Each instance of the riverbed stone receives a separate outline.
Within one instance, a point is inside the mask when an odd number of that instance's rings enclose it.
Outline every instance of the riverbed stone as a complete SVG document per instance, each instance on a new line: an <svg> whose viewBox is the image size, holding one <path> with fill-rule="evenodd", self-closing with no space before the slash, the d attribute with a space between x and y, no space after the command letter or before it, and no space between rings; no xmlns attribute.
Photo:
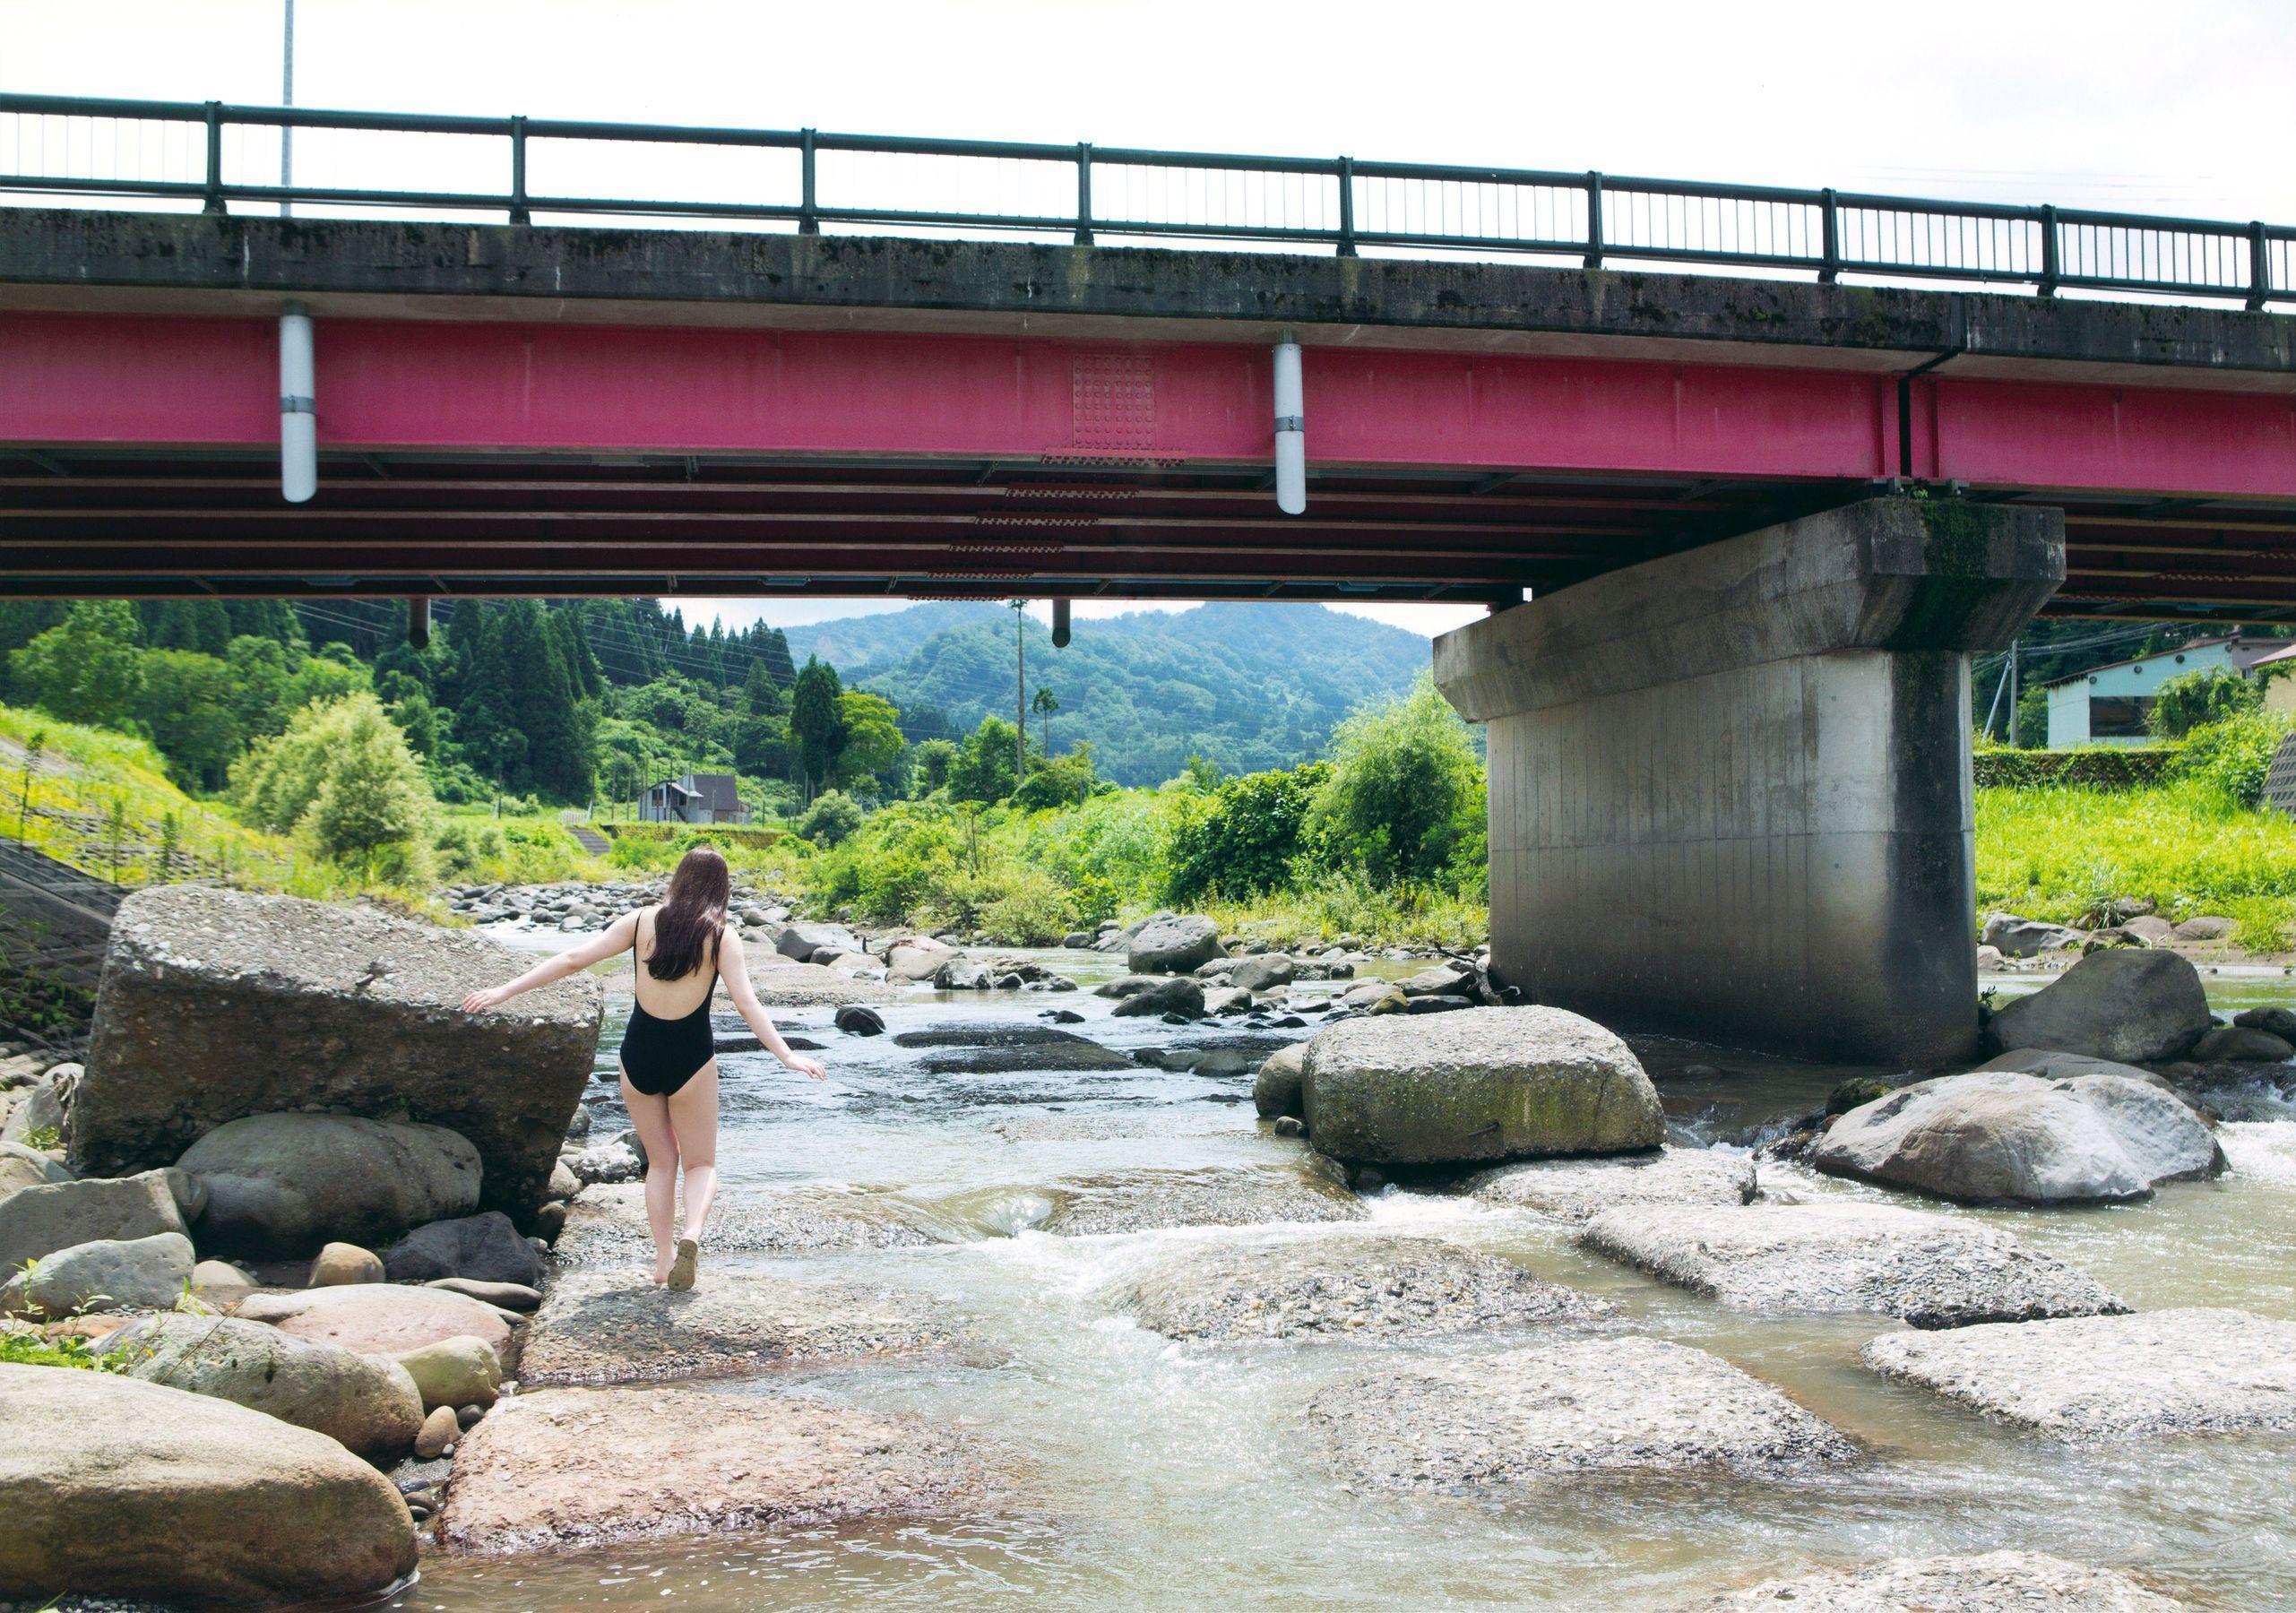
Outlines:
<svg viewBox="0 0 2296 1613"><path fill-rule="evenodd" d="M2054 1052L2021 1049L1977 1072L1918 1082L1835 1117L1807 1152L1808 1163L1830 1174L1875 1181L1967 1202L2077 1203L2132 1199L2149 1195L2161 1181L2214 1176L2224 1168L2224 1157L2207 1123L2179 1096L2144 1072L2089 1058L2070 1067Z"/></svg>
<svg viewBox="0 0 2296 1613"><path fill-rule="evenodd" d="M914 1208L886 1190L804 1187L786 1189L721 1191L704 1239L709 1250L725 1253L793 1254L835 1249L921 1247L942 1240L916 1222ZM640 1184L596 1188L570 1208L565 1228L553 1250L557 1264L569 1269L652 1262L654 1254Z"/></svg>
<svg viewBox="0 0 2296 1613"><path fill-rule="evenodd" d="M150 1171L122 1178L86 1178L24 1187L0 1200L0 1274L14 1272L30 1262L60 1249L99 1240L136 1239L170 1232L183 1235L187 1229L164 1173Z"/></svg>
<svg viewBox="0 0 2296 1613"><path fill-rule="evenodd" d="M131 893L114 923L96 1005L92 1044L73 1106L70 1162L84 1176L169 1163L218 1126L247 1116L309 1109L444 1126L469 1141L483 1163L482 1206L523 1215L542 1201L551 1167L591 1072L603 1005L598 981L579 974L475 1015L459 1006L469 991L515 977L533 960L471 930L436 927L362 908L188 885L166 885Z"/></svg>
<svg viewBox="0 0 2296 1613"><path fill-rule="evenodd" d="M1201 1017L1205 1011L1205 995L1201 985L1192 979L1182 976L1163 979L1119 1001L1111 1013L1118 1017L1155 1017L1173 1014L1190 1019Z"/></svg>
<svg viewBox="0 0 2296 1613"><path fill-rule="evenodd" d="M242 1303L236 1314L245 1319L268 1323L292 1335L331 1342L365 1353L392 1356L436 1341L466 1334L481 1338L498 1351L506 1349L512 1334L503 1313L478 1300L444 1290L392 1284L372 1284L306 1290L292 1293L257 1293Z"/></svg>
<svg viewBox="0 0 2296 1613"><path fill-rule="evenodd" d="M2237 1062L2272 1064L2284 1063L2296 1056L2296 1047L2281 1035L2264 1029L2237 1025L2215 1027L2203 1034L2186 1056L2197 1063Z"/></svg>
<svg viewBox="0 0 2296 1613"><path fill-rule="evenodd" d="M410 1227L467 1213L477 1207L483 1189L479 1153L464 1137L440 1126L333 1115L289 1112L246 1117L227 1122L203 1136L182 1154L177 1166L204 1184L209 1200L196 1228L201 1243L216 1252L275 1258L309 1255L330 1241L379 1247Z"/></svg>
<svg viewBox="0 0 2296 1613"><path fill-rule="evenodd" d="M411 1517L391 1481L331 1437L222 1400L114 1374L0 1364L0 1597L39 1602L64 1588L82 1597L120 1597L165 1604L238 1608L372 1599L415 1570L418 1550Z"/></svg>
<svg viewBox="0 0 2296 1613"><path fill-rule="evenodd" d="M1316 1338L1381 1340L1594 1323L1613 1314L1610 1304L1540 1278L1494 1255L1433 1237L1332 1233L1193 1244L1161 1257L1106 1290L1107 1301L1152 1330L1178 1340L1214 1343Z"/></svg>
<svg viewBox="0 0 2296 1613"><path fill-rule="evenodd" d="M1889 1378L1925 1388L2002 1424L2081 1444L2196 1435L2280 1434L2296 1431L2296 1324L2228 1308L2192 1307L1964 1329L1946 1334L1889 1334L1869 1341L1861 1352L1866 1367Z"/></svg>
<svg viewBox="0 0 2296 1613"><path fill-rule="evenodd" d="M1308 1401L1308 1415L1340 1470L1356 1485L1374 1489L1453 1489L1607 1471L1663 1474L1722 1466L1760 1476L1782 1476L1859 1457L1856 1444L1777 1390L1713 1355L1682 1345L1630 1335L1561 1341L1418 1363L1325 1388Z"/></svg>
<svg viewBox="0 0 2296 1613"><path fill-rule="evenodd" d="M1203 915L1178 915L1167 912L1154 915L1131 936L1127 948L1127 967L1135 973L1187 973L1207 961L1227 955L1216 923Z"/></svg>
<svg viewBox="0 0 2296 1613"><path fill-rule="evenodd" d="M954 949L928 938L912 938L893 945L887 954L887 972L890 979L909 983L919 983L932 980L943 965L954 960L956 954Z"/></svg>
<svg viewBox="0 0 2296 1613"><path fill-rule="evenodd" d="M395 1459L410 1448L424 1413L417 1384L399 1364L324 1342L298 1338L256 1322L229 1317L171 1314L137 1319L110 1336L101 1348L130 1376L225 1400L331 1436L354 1453L380 1463Z"/></svg>
<svg viewBox="0 0 2296 1613"><path fill-rule="evenodd" d="M520 1357L521 1384L614 1384L742 1376L795 1366L816 1366L949 1350L960 1335L916 1304L857 1285L769 1276L718 1274L705 1270L702 1281L691 1290L671 1291L655 1286L643 1273L570 1273L552 1290L528 1328Z"/></svg>
<svg viewBox="0 0 2296 1613"><path fill-rule="evenodd" d="M57 1319L86 1312L115 1312L155 1309L174 1305L186 1293L196 1259L191 1241L180 1233L166 1232L138 1239L92 1241L54 1251L11 1275L0 1290L0 1313Z"/></svg>
<svg viewBox="0 0 2296 1613"><path fill-rule="evenodd" d="M68 1182L75 1178L68 1168L48 1155L16 1143L0 1143L0 1199L25 1187Z"/></svg>
<svg viewBox="0 0 2296 1613"><path fill-rule="evenodd" d="M190 1278L191 1297L208 1306L227 1310L234 1307L261 1285L253 1275L231 1263L215 1259L202 1259L194 1266Z"/></svg>
<svg viewBox="0 0 2296 1613"><path fill-rule="evenodd" d="M1669 1145L1655 1153L1530 1161L1479 1172L1462 1185L1478 1201L1491 1205L1533 1210L1565 1221L1582 1224L1604 1211L1628 1205L1656 1203L1735 1206L1752 1203L1757 1191L1755 1164L1749 1157L1721 1151Z"/></svg>
<svg viewBox="0 0 2296 1613"><path fill-rule="evenodd" d="M1334 1159L1382 1165L1489 1161L1532 1156L1620 1153L1657 1148L1664 1140L1664 1120L1656 1091L1632 1052L1616 1036L1584 1017L1549 1006L1467 1008L1427 1021L1395 1017L1345 1022L1316 1035L1304 1057L1304 1113L1312 1146Z"/></svg>
<svg viewBox="0 0 2296 1613"><path fill-rule="evenodd" d="M1999 1231L1971 1221L1890 1204L1834 1201L1723 1208L1698 1205L1645 1204L1607 1211L1591 1219L1579 1236L1583 1246L1737 1309L1773 1314L1873 1313L1897 1316L1918 1329L1954 1328L1985 1323L2124 1312L2126 1305L2085 1273Z"/></svg>
<svg viewBox="0 0 2296 1613"><path fill-rule="evenodd" d="M1061 1237L1118 1234L1183 1227L1359 1221L1368 1213L1357 1196L1325 1175L1299 1169L1221 1167L1199 1169L1134 1169L1057 1183L1048 1193L1053 1206L1040 1229Z"/></svg>
<svg viewBox="0 0 2296 1613"><path fill-rule="evenodd" d="M459 1294L503 1309L519 1312L530 1312L538 1307L543 1295L538 1288L515 1283L487 1281L460 1277L449 1277L430 1280L423 1285Z"/></svg>
<svg viewBox="0 0 2296 1613"><path fill-rule="evenodd" d="M394 1361L411 1379L424 1409L493 1406L499 1395L503 1375L502 1360L497 1350L485 1339L464 1333L399 1352Z"/></svg>
<svg viewBox="0 0 2296 1613"><path fill-rule="evenodd" d="M1301 1042L1276 1050L1261 1064L1254 1083L1254 1103L1256 1113L1263 1118L1304 1116L1304 1063L1307 1043Z"/></svg>
<svg viewBox="0 0 2296 1613"><path fill-rule="evenodd" d="M439 1278L453 1277L537 1288L545 1275L542 1259L506 1215L496 1211L434 1222L418 1228L385 1251L384 1265L393 1282L428 1282Z"/></svg>
<svg viewBox="0 0 2296 1613"><path fill-rule="evenodd" d="M60 1063L47 1070L27 1092L4 1110L4 1121L0 1121L0 1140L29 1145L30 1138L53 1131L68 1143L73 1105L84 1066L77 1063Z"/></svg>
<svg viewBox="0 0 2296 1613"><path fill-rule="evenodd" d="M520 1393L464 1435L436 1532L443 1545L460 1553L499 1553L661 1536L943 1517L984 1505L991 1487L971 1444L912 1417L867 1412L804 1399L666 1389L548 1389Z"/></svg>
<svg viewBox="0 0 2296 1613"><path fill-rule="evenodd" d="M384 1281L386 1275L383 1259L369 1249L349 1243L331 1242L324 1246L314 1259L305 1285L312 1288Z"/></svg>
<svg viewBox="0 0 2296 1613"><path fill-rule="evenodd" d="M2079 947L2086 938L2082 931L2050 922L2032 919L2001 911L1989 915L1981 935L1981 942L2009 958L2031 958L2043 953Z"/></svg>
<svg viewBox="0 0 2296 1613"><path fill-rule="evenodd" d="M1232 987L1256 993L1267 992L1290 985L1298 976L1298 963L1289 953L1273 952L1248 956L1238 960L1235 967L1227 976L1228 983Z"/></svg>
<svg viewBox="0 0 2296 1613"><path fill-rule="evenodd" d="M1768 1580L1719 1598L1709 1605L1715 1609L1774 1609L1787 1606L1800 1613L2178 1613L2188 1604L2151 1591L2123 1572L2079 1565L2043 1553L2007 1549L1975 1556L1896 1558L1860 1566Z"/></svg>
<svg viewBox="0 0 2296 1613"><path fill-rule="evenodd" d="M2056 1049L2136 1065L2181 1058L2214 1023L2197 969L2182 955L2164 950L2113 948L2089 953L2046 987L1999 1006L1991 1019L1991 1031L2004 1050L2031 1048Z"/></svg>

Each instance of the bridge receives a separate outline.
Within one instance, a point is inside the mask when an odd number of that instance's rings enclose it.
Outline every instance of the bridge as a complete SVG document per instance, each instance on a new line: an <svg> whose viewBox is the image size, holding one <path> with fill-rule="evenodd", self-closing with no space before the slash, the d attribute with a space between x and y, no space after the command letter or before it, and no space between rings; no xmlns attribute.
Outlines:
<svg viewBox="0 0 2296 1613"><path fill-rule="evenodd" d="M5 96L18 160L0 190L84 203L0 208L0 591L19 596L778 594L1475 600L1493 614L1436 647L1438 681L1491 741L1494 956L1532 994L1613 1019L1921 1065L1955 1058L1974 1041L1966 657L2004 645L2031 614L2267 622L2296 618L2296 231L2279 227L1536 172L1371 162ZM499 143L506 189L262 180L243 135L283 131ZM549 150L603 147L771 160L732 199L528 183ZM281 444L316 426L315 491L283 499ZM1304 508L1279 505L1281 438L1305 454ZM306 383L281 376L299 330L315 355ZM929 165L895 185L873 161Z"/></svg>

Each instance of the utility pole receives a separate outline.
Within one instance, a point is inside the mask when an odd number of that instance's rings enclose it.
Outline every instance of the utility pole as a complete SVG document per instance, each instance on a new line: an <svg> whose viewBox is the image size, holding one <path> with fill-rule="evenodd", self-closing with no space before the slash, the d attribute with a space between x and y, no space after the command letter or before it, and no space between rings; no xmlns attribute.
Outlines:
<svg viewBox="0 0 2296 1613"><path fill-rule="evenodd" d="M1015 788L1025 779L1025 734L1027 710L1025 678L1024 625L1026 600L1014 598L1006 602L1015 614L1016 656L1016 717Z"/></svg>
<svg viewBox="0 0 2296 1613"><path fill-rule="evenodd" d="M2014 747L2021 747L2021 729L2018 708L2019 689L2018 677L2018 644L2014 637L2010 649L2007 674L2009 703L2008 727L2009 744Z"/></svg>
<svg viewBox="0 0 2296 1613"><path fill-rule="evenodd" d="M284 0L283 57L281 106L289 108L294 106L294 39L295 0ZM282 125L281 181L281 189L291 188L291 126ZM291 203L283 198L279 205L281 218L291 217Z"/></svg>

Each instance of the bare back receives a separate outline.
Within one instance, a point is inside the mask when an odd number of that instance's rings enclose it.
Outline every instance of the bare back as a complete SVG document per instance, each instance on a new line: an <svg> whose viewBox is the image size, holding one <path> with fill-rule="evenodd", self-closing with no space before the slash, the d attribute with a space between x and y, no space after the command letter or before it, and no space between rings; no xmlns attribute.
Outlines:
<svg viewBox="0 0 2296 1613"><path fill-rule="evenodd" d="M637 1003L648 1014L660 1019L679 1019L695 1011L712 996L718 971L719 945L714 940L706 961L691 972L674 981L656 981L644 965L654 953L654 921L659 910L659 905L642 910L636 917L634 953L636 958L634 989Z"/></svg>

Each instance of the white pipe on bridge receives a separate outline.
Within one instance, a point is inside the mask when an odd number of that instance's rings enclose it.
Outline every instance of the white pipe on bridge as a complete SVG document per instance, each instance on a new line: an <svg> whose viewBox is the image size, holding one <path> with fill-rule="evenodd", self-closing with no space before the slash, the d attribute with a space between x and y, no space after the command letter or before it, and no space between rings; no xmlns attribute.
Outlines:
<svg viewBox="0 0 2296 1613"><path fill-rule="evenodd" d="M1290 515L1304 513L1307 499L1303 386L1300 348L1289 329L1273 349L1273 398L1276 501L1281 511Z"/></svg>
<svg viewBox="0 0 2296 1613"><path fill-rule="evenodd" d="M306 306L298 301L289 301L281 320L280 348L281 487L285 501L298 504L309 501L315 494L317 480L315 362L313 328Z"/></svg>

